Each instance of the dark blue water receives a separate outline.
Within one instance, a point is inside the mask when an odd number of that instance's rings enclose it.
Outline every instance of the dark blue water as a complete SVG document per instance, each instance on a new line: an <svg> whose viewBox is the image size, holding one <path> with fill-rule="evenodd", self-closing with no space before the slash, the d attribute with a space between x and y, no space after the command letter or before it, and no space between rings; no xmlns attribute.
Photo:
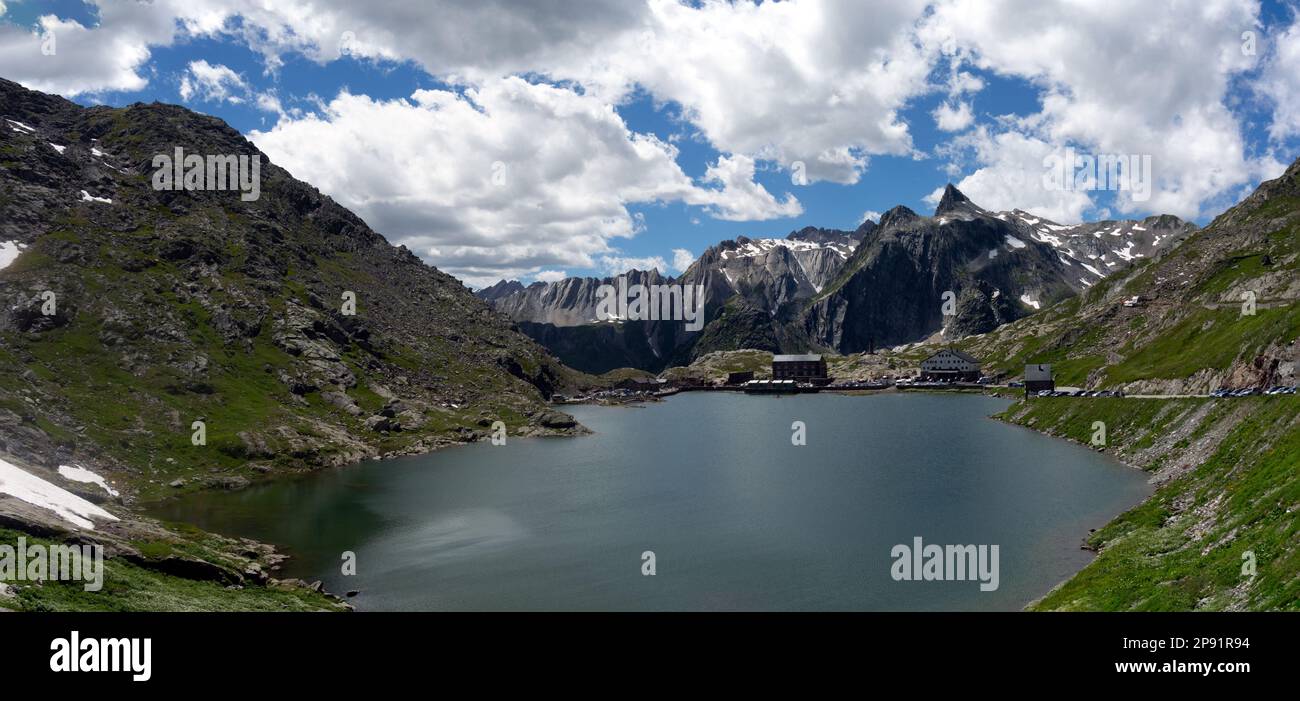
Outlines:
<svg viewBox="0 0 1300 701"><path fill-rule="evenodd" d="M1005 400L971 395L804 395L777 397L694 392L642 407L569 407L595 435L578 438L516 439L501 447L483 443L420 456L358 465L240 492L201 494L162 506L158 514L220 532L274 542L294 557L287 573L324 581L330 591L362 590L354 602L362 610L995 610L1020 608L1081 568L1091 557L1078 546L1087 533L1150 494L1143 474L1088 449L986 418L1009 405ZM890 548L919 536L926 543L999 545L999 588L983 593L975 581L894 581ZM357 575L343 577L340 566L344 551L356 553ZM793 420L807 424L807 446L791 445ZM642 575L644 550L655 552L655 576Z"/></svg>

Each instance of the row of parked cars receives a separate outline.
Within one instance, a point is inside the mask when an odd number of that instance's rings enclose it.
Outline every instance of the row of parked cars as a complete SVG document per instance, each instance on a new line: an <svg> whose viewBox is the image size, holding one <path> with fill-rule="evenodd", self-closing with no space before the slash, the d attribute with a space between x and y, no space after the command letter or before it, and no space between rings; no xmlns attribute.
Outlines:
<svg viewBox="0 0 1300 701"><path fill-rule="evenodd" d="M1090 391L1084 390L1068 391L1046 390L1040 390L1035 395L1039 397L1125 397L1123 390L1117 390L1113 391L1109 390Z"/></svg>
<svg viewBox="0 0 1300 701"><path fill-rule="evenodd" d="M1266 395L1292 395L1296 394L1298 387L1294 386L1275 386L1266 390L1259 388L1246 388L1242 389L1222 388L1211 393L1211 397L1240 397Z"/></svg>

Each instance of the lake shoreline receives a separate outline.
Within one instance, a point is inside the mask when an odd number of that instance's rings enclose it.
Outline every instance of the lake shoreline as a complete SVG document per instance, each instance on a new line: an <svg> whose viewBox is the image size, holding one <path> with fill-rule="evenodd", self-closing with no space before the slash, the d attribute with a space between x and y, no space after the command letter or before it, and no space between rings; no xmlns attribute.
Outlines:
<svg viewBox="0 0 1300 701"><path fill-rule="evenodd" d="M293 559L286 566L286 571L296 574L306 571L301 568L293 566L299 564L298 550L292 543L257 535L256 539L275 544L281 552L289 554ZM336 466L337 470L327 472L349 473L361 464L373 464L390 462L396 458L406 458L419 456L387 456L383 458L377 458L360 461L346 465ZM258 486L265 486L276 483L283 483L288 484L301 482L301 476L318 476L327 471L317 470L294 475L287 480L285 475ZM1021 610L1043 597L1045 591L1050 592L1051 588L1035 591L1032 595L1028 595L1009 610ZM619 403L611 406L621 406L646 409L666 403L660 400L651 402L641 402ZM997 418L1000 413L1011 410L1015 405L1011 404L1005 408L987 413L980 411L978 417L972 416L972 419L981 420L989 418ZM215 529L205 525L198 525L195 518L185 522L197 525L201 528L221 533L227 532L220 529ZM935 392L918 392L918 399L922 396L941 396L955 393ZM476 442L458 442L438 447L467 447L472 445ZM895 392L871 392L865 394L888 396L898 396L905 393ZM990 394L985 396L989 399L1000 399L1007 402L1009 397ZM832 393L842 396L863 396L864 393L852 392L846 393ZM351 589L355 587L335 584L332 588L341 589ZM1042 431L1034 431L1046 437L1058 437ZM173 520L186 520L182 517L178 519L177 515L174 513L169 517ZM1058 533L1051 538L1055 541L1061 538L1062 534ZM1077 552L1072 548L1059 551L1063 554L1067 552ZM928 415L934 415L933 410L923 410ZM1015 422L1000 421L1001 424L1012 425ZM599 433L601 427L597 426L593 433ZM241 536L247 534L247 531L235 533ZM956 393L969 397L972 393ZM165 505L165 502L157 502L153 505ZM429 451L420 455L428 455L435 451ZM366 605L362 604L358 608L367 609ZM586 420L579 417L574 417L581 422ZM1122 463L1126 467L1133 467L1127 463ZM1070 543L1078 542L1070 538ZM371 477L365 477L362 479L374 479ZM978 610L978 606L969 610ZM462 451L452 451L457 454ZM536 436L540 437L552 437L550 436ZM573 436L560 436L564 438ZM905 403L910 405L910 401ZM171 502L176 500L166 500ZM1087 561L1091 562L1092 558Z"/></svg>
<svg viewBox="0 0 1300 701"><path fill-rule="evenodd" d="M1165 610L1272 610L1286 598L1285 585L1295 570L1275 567L1272 574L1242 579L1241 553L1266 547L1278 524L1269 527L1241 525L1278 519L1293 519L1291 512L1260 506L1245 498L1221 501L1208 490L1226 480L1256 485L1279 466L1294 461L1293 453L1300 416L1294 396L1235 399L1193 398L1155 399L1102 399L1084 403L1034 402L1005 411L1000 419L1055 437L1083 444L1099 421L1108 430L1106 453L1148 475L1154 492L1139 504L1121 514L1089 536L1086 545L1097 552L1095 562L1029 605L1035 610L1124 610L1140 606ZM1199 555L1174 561L1155 557L1184 550ZM1198 583L1195 591L1179 597L1180 583ZM1148 584L1135 584L1132 576L1141 573ZM1218 572L1218 579L1205 579L1207 572Z"/></svg>

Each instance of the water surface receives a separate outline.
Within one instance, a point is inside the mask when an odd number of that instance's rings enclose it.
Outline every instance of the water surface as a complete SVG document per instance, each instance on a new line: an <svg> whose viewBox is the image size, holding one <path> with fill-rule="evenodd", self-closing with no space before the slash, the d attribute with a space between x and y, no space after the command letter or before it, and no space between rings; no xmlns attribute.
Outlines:
<svg viewBox="0 0 1300 701"><path fill-rule="evenodd" d="M159 507L157 514L215 531L273 542L293 557L286 575L322 580L330 591L361 590L353 602L362 610L995 610L1020 608L1081 568L1091 556L1078 548L1086 534L1151 493L1144 474L1083 447L987 418L1010 402L983 396L927 394L752 396L723 393L688 393L642 407L567 407L594 435L578 438L510 439L505 447L482 443L415 457L370 462L238 492L197 494ZM934 544L999 544L1000 588L983 593L976 582L897 582L890 577L891 547L917 537ZM357 575L341 575L341 553L356 553ZM808 445L791 445L793 421L805 422ZM656 575L642 575L642 552L655 552Z"/></svg>

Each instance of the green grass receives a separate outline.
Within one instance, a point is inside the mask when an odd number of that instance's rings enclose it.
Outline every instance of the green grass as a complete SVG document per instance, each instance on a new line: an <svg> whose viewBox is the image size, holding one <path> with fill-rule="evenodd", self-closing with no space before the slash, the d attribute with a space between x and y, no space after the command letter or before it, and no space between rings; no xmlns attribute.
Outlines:
<svg viewBox="0 0 1300 701"><path fill-rule="evenodd" d="M1114 384L1154 378L1184 378L1206 368L1225 370L1237 359L1253 357L1269 343L1297 338L1300 334L1300 304L1286 307L1256 310L1255 315L1242 315L1239 309L1199 309L1181 322L1144 345L1121 349L1124 361L1107 369L1108 380Z"/></svg>
<svg viewBox="0 0 1300 701"><path fill-rule="evenodd" d="M178 297L171 282L182 276L174 265L162 260L136 273L122 269L136 258L98 247L97 260L78 280L86 288L73 299L97 298L126 309L140 302L143 289L158 318L168 318L189 336L184 342L135 338L125 343L143 352L135 367L124 367L120 360L124 350L103 343L104 324L95 307L82 302L66 325L34 335L9 334L10 346L0 351L0 389L13 393L4 405L31 420L58 444L69 446L88 438L130 470L116 476L128 481L136 497L146 502L203 486L210 476L232 475L255 481L269 478L249 465L250 459L269 464L279 473L310 469L314 463L292 454L287 443L268 429L285 425L302 435L323 435L314 427L318 421L344 427L371 440L379 451L398 450L427 435L459 436L459 430L477 425L485 410L514 430L529 422L509 394L487 393L470 407L430 410L420 428L383 437L362 427L364 417L379 410L386 401L370 388L369 354L354 343L339 351L359 383L347 392L366 413L354 418L328 404L316 391L306 394L303 406L277 377L296 360L273 343L267 328L246 347L226 342L213 326L211 313L195 299ZM432 367L453 386L492 387L501 385L500 371L483 363L469 362L453 344L431 339L426 353L396 345L387 349L386 360L416 375ZM85 429L80 436L20 402L18 393L30 384L21 376L28 370L62 404L61 408ZM74 231L78 222L71 222L41 240L41 246L62 238L91 248L99 238L94 231ZM171 363L200 356L207 357L209 369L200 381L185 377ZM241 432L257 432L277 453L271 460L249 455ZM282 311L289 296L307 297L304 284L291 279L282 292L269 298L272 314ZM214 303L238 310L240 302L221 288L209 291ZM202 417L206 423L207 445L193 446L191 423ZM34 248L19 258L18 271L49 258ZM524 357L524 372L538 373L538 364ZM330 270L346 268L338 261L322 261ZM167 486L178 477L187 482L180 490ZM238 287L242 274L231 274L229 287ZM117 329L123 334L146 333L146 329ZM145 238L148 227L140 227L135 234Z"/></svg>
<svg viewBox="0 0 1300 701"><path fill-rule="evenodd" d="M0 599L0 606L22 611L160 611L167 612L190 611L338 611L336 603L321 594L300 588L273 588L250 584L240 588L230 588L214 582L191 580L166 574L117 558L105 558L102 589L96 592L84 591L84 582L45 582L37 586L30 582L9 582L20 587L15 599ZM54 542L0 527L0 543L16 545L18 536L26 537L29 548L37 544L48 545ZM151 542L141 549L144 554L160 557L178 553L187 546Z"/></svg>
<svg viewBox="0 0 1300 701"><path fill-rule="evenodd" d="M1112 449L1139 449L1150 444L1150 437L1191 421L1195 410L1212 401L1211 410L1190 430L1193 441L1236 410L1247 413L1201 465L1163 486L1149 499L1092 534L1089 544L1102 550L1097 559L1032 607L1039 610L1300 610L1300 450L1300 399L1293 397L1262 397L1232 400L1058 400L1033 402L1027 410L1020 404L1006 412L1017 422L1085 442L1093 420L1107 421ZM1257 571L1253 577L1243 574L1243 553L1253 553Z"/></svg>

